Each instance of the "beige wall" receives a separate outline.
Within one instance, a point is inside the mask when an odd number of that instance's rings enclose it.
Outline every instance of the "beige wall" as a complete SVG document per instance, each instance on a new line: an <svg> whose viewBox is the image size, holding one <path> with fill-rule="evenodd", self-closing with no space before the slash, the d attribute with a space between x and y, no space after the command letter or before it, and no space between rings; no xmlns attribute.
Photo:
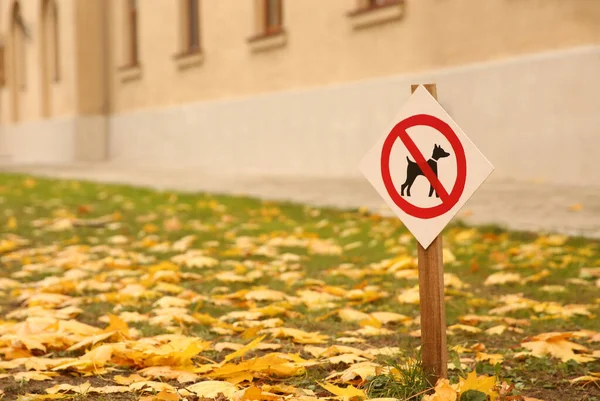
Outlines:
<svg viewBox="0 0 600 401"><path fill-rule="evenodd" d="M406 0L405 16L399 20L358 30L352 28L352 19L346 14L357 6L357 0L284 0L284 24L287 31L287 42L284 46L260 53L252 52L246 39L255 34L255 2L235 0L201 1L201 38L204 55L204 63L181 71L172 57L178 50L178 1L144 0L140 12L140 54L142 71L139 79L122 82L113 67L113 110L118 113L137 109L154 108L193 101L243 96L295 88L313 87L383 76L423 71L481 61L492 60L534 52L600 42L600 0ZM117 23L114 30L113 52L119 57L122 53L123 24ZM113 20L121 22L123 7L113 7Z"/></svg>
<svg viewBox="0 0 600 401"><path fill-rule="evenodd" d="M25 40L26 58L26 89L17 91L20 102L19 122L38 120L42 118L42 93L41 34L40 24L42 0L20 0L21 13L26 24L29 28L31 38ZM50 117L54 118L75 115L75 61L74 46L75 26L73 22L75 0L57 0L59 12L59 29L61 78L59 82L51 82L49 95L50 105ZM1 1L0 6L0 31L6 45L6 53L7 83L5 87L0 89L0 124L12 124L12 107L11 88L12 64L11 60L12 54L10 43L10 29L13 1Z"/></svg>
<svg viewBox="0 0 600 401"><path fill-rule="evenodd" d="M279 37L276 47L258 52L247 39L257 34L256 0L201 0L201 29L202 57L176 58L181 49L181 0L139 0L139 68L123 70L125 26L124 0L59 0L61 81L52 85L51 119L42 120L39 20L42 0L20 0L23 16L33 35L27 42L27 88L19 93L21 109L18 125L11 121L11 82L0 90L0 158L8 154L15 163L69 163L79 160L107 160L128 165L151 164L164 167L188 167L234 174L264 174L358 176L357 161L406 98L411 83L437 81L442 104L497 167L496 176L508 178L543 178L554 182L600 184L598 177L588 178L594 160L580 157L590 149L600 147L596 96L600 91L600 0L406 0L399 19L359 29L348 12L357 8L358 0L284 0L285 36ZM12 1L0 1L0 33L7 43ZM566 169L554 162L558 153L564 156ZM11 66L9 45L6 67Z"/></svg>
<svg viewBox="0 0 600 401"><path fill-rule="evenodd" d="M547 50L600 42L600 0L406 0L402 19L362 29L354 29L348 12L357 8L359 0L284 0L284 23L287 41L282 47L254 53L246 39L256 34L257 0L201 0L201 37L204 62L182 69L173 57L180 51L180 8L183 1L145 0L140 2L139 21L140 71L133 80L117 70L124 62L124 0L56 0L59 5L61 82L50 84L51 118L79 114L92 115L110 110L117 113L204 100L249 96L261 93L355 81L370 78L417 72ZM42 0L19 0L23 15L33 37L26 42L26 90L18 90L20 122L42 119L40 21ZM12 1L0 1L0 32L7 45L8 86L0 90L0 124L10 124L12 104L10 81L11 54L9 32ZM107 10L110 27L110 49L107 57L103 57L101 36L102 12L94 12L100 3ZM105 97L107 87L100 78L104 73L110 81L110 98Z"/></svg>

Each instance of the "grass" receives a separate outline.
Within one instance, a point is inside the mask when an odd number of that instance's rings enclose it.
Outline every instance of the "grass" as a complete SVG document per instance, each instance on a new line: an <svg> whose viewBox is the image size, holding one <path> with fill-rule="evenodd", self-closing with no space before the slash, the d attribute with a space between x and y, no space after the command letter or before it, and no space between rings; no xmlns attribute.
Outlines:
<svg viewBox="0 0 600 401"><path fill-rule="evenodd" d="M433 387L427 378L422 366L420 359L418 358L410 360L403 364L393 360L387 361L386 365L391 369L390 373L377 375L368 380L367 387L367 394L372 398L394 398L403 400L420 399L423 394Z"/></svg>
<svg viewBox="0 0 600 401"><path fill-rule="evenodd" d="M107 324L99 319L110 313L134 312L153 317L155 301L166 296L194 299L186 308L190 314L204 314L216 319L231 312L242 311L279 304L286 312L268 318L281 319L280 325L324 334L330 337L324 347L336 344L339 337L360 337L364 342L349 345L363 349L397 346L408 356L419 346L419 339L410 334L417 329L418 304L398 302L398 297L417 284L415 276L402 274L415 271L416 242L399 221L358 210L341 210L259 200L251 198L159 191L116 185L41 179L18 175L0 174L0 223L5 233L0 236L1 278L17 279L21 287L16 291L0 288L0 322L11 312L24 308L13 296L29 289L61 294L80 299L78 321L102 328ZM529 324L509 323L510 330L493 337L483 331L497 325L498 321L477 323L478 333L455 330L448 337L448 347L485 345L484 353L504 355L505 359L499 366L477 360L475 351L463 351L459 356L480 373L493 375L513 384L521 393L556 400L556 394L574 399L587 392L600 398L599 388L570 386L569 379L600 371L600 362L571 365L552 358L512 360L525 338L541 333L584 330L600 331L598 288L594 279L580 277L582 268L600 266L600 242L583 238L566 238L538 233L510 232L496 226L472 228L456 221L444 230L447 281L446 310L448 326L459 324L466 315L490 316L490 310L512 304L503 297L518 295L535 303L535 307L504 312L496 318L523 319ZM368 390L371 396L405 398L416 395L428 388L418 365L406 365L407 357L391 362L378 357L377 361L397 369L396 375L385 374L352 383ZM350 334L361 328L360 322L342 320L337 312L346 306L364 313L387 312L402 314L413 320L411 326L393 322L382 325L393 333L373 336ZM156 266L186 252L172 250L169 246L189 235L196 236L191 248L218 260L217 266L203 267L175 264L172 276L155 279ZM209 324L183 324L180 331L216 342L243 342L239 333L215 329ZM286 383L316 390L315 383L348 366L318 365ZM61 219L89 219L113 215L113 221L100 227L72 227L64 230L50 228ZM286 294L287 301L261 301L229 296L263 288ZM144 338L172 332L172 324L130 323ZM14 256L11 250L2 250L2 240L7 244L14 240L13 234L30 241L18 249L31 249L31 254ZM489 276L499 272L518 274L522 279L506 284L484 285ZM142 285L148 291L140 298L123 299L120 294L126 286ZM298 243L273 244L273 240L285 241L322 239L321 250ZM337 295L321 304L301 298L307 290L312 294ZM279 338L285 352L303 352L303 345ZM397 269L379 267L393 258L408 264ZM376 298L352 298L349 294L371 289ZM224 354L209 349L203 356L218 361ZM574 305L583 305L583 315L565 313ZM594 352L599 344L576 339ZM463 371L451 370L451 382L456 382ZM236 319L232 325L248 324L244 319ZM223 280L223 272L235 278L231 281ZM238 278L259 273L246 281Z"/></svg>

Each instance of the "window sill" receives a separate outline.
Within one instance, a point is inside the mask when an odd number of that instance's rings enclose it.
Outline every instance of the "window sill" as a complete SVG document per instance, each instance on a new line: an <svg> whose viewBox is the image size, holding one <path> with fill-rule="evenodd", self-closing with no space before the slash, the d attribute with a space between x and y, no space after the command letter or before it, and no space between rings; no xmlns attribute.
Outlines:
<svg viewBox="0 0 600 401"><path fill-rule="evenodd" d="M353 28L358 29L389 22L403 18L405 5L403 0L393 2L373 7L363 8L349 12L348 14Z"/></svg>
<svg viewBox="0 0 600 401"><path fill-rule="evenodd" d="M127 82L141 79L142 75L142 70L139 64L124 66L118 68L118 76L121 82Z"/></svg>
<svg viewBox="0 0 600 401"><path fill-rule="evenodd" d="M191 50L193 51L188 51L177 54L174 57L175 63L179 69L185 69L193 67L202 65L204 61L204 53L200 50Z"/></svg>
<svg viewBox="0 0 600 401"><path fill-rule="evenodd" d="M252 37L248 39L248 43L251 51L254 52L260 52L279 48L284 46L287 42L287 33L282 29L281 31L273 33L263 34Z"/></svg>

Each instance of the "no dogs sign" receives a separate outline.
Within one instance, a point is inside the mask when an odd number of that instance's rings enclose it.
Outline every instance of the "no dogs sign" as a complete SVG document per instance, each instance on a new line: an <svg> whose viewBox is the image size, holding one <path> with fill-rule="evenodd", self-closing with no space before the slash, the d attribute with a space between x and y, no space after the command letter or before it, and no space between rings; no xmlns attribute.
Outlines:
<svg viewBox="0 0 600 401"><path fill-rule="evenodd" d="M366 155L361 163L361 170L368 180L423 247L427 248L464 204L491 173L494 168L433 97L423 86L419 86L403 107L390 126Z"/></svg>

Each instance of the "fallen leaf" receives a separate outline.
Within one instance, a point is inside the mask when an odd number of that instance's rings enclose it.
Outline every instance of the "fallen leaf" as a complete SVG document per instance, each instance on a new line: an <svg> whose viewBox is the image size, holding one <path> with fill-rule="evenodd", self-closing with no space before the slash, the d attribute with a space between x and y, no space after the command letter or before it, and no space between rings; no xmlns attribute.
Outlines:
<svg viewBox="0 0 600 401"><path fill-rule="evenodd" d="M459 394L461 395L470 390L475 390L483 393L490 397L490 401L494 401L497 397L498 393L493 390L496 384L496 377L482 376L477 376L476 372L474 370L468 374L466 379L461 377L458 384Z"/></svg>
<svg viewBox="0 0 600 401"><path fill-rule="evenodd" d="M348 400L356 397L360 399L365 399L366 395L363 390L358 389L351 385L347 386L346 388L342 388L329 383L322 383L318 382L319 385L331 393L337 396L342 397L346 400Z"/></svg>

